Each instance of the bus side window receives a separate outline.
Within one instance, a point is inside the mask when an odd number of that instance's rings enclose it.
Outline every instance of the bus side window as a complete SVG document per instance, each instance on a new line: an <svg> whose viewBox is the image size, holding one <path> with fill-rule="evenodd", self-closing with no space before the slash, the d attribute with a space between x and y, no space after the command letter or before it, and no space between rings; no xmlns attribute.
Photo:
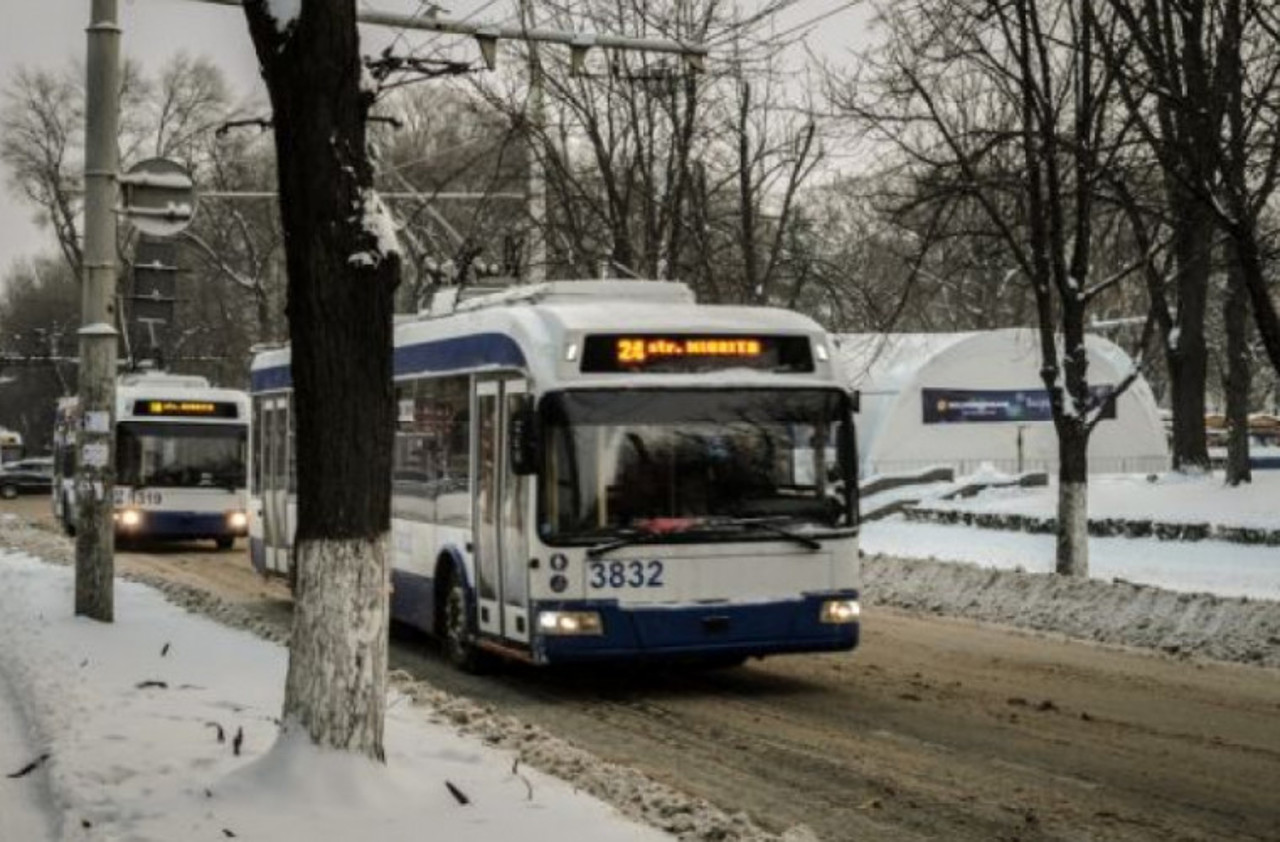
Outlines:
<svg viewBox="0 0 1280 842"><path fill-rule="evenodd" d="M470 524L470 484L471 474L470 425L470 377L465 375L441 380L438 404L441 420L440 452L441 456L438 503L438 520L442 523Z"/></svg>

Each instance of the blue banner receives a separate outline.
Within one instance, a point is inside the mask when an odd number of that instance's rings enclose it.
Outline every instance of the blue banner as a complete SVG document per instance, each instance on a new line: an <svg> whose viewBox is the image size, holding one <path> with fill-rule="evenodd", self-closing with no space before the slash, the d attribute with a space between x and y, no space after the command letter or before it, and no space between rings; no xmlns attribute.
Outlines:
<svg viewBox="0 0 1280 842"><path fill-rule="evenodd" d="M959 423L1016 422L1039 422L1053 420L1049 393L1043 389L1005 390L976 390L923 388L922 394L923 424ZM1110 393L1110 385L1092 386L1090 390L1096 401ZM1112 419L1116 417L1114 401L1102 417Z"/></svg>

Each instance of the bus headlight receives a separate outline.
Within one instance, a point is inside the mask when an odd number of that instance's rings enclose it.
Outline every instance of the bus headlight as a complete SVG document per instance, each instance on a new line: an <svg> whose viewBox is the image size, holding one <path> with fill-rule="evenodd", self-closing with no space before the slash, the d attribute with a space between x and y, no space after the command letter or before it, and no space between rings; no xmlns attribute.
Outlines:
<svg viewBox="0 0 1280 842"><path fill-rule="evenodd" d="M827 624L850 624L858 621L860 614L860 605L858 601L853 599L835 599L824 601L821 606L820 621Z"/></svg>
<svg viewBox="0 0 1280 842"><path fill-rule="evenodd" d="M538 616L538 628L541 633L548 635L572 636L585 635L599 635L603 633L603 624L598 612L568 611L541 611Z"/></svg>
<svg viewBox="0 0 1280 842"><path fill-rule="evenodd" d="M118 517L120 525L125 528L136 528L142 523L142 515L137 509L125 509L118 513Z"/></svg>
<svg viewBox="0 0 1280 842"><path fill-rule="evenodd" d="M233 511L228 513L227 518L228 526L234 530L243 530L247 528L248 524L248 518L246 513L242 511Z"/></svg>

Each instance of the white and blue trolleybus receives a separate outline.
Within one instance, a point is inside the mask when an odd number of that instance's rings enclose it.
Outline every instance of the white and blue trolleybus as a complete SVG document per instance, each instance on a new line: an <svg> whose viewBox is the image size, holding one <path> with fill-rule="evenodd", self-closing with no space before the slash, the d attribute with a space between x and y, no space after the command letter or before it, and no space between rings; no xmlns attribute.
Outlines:
<svg viewBox="0 0 1280 842"><path fill-rule="evenodd" d="M121 375L117 380L115 418L97 421L83 417L75 398L60 400L54 439L55 449L54 513L70 535L76 525L76 429L86 423L114 423L116 472L113 515L117 540L213 540L219 549L229 549L237 538L247 535L247 461L250 413L247 392L212 387L204 377L149 371Z"/></svg>
<svg viewBox="0 0 1280 842"><path fill-rule="evenodd" d="M398 403L393 482L393 618L441 636L450 659L468 669L489 653L544 664L610 659L677 659L730 664L756 655L853 649L858 640L859 600L854 402L842 384L828 335L807 317L776 308L699 305L684 284L652 281L564 281L509 289L459 301L453 288L437 294L430 310L396 324L394 367ZM295 516L289 349L262 351L252 363L253 430L249 543L254 563L261 571L287 574Z"/></svg>

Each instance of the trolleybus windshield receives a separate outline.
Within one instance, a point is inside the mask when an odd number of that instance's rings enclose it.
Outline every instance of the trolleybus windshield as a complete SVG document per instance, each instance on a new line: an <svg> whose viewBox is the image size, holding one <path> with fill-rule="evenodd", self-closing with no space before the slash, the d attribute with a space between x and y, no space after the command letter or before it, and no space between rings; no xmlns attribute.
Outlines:
<svg viewBox="0 0 1280 842"><path fill-rule="evenodd" d="M120 484L137 487L216 487L233 489L244 488L246 483L246 431L244 425L176 423L125 422L118 426L117 461Z"/></svg>
<svg viewBox="0 0 1280 842"><path fill-rule="evenodd" d="M846 395L832 390L720 390L708 392L649 389L575 391L549 394L542 403L545 452L539 504L541 536L550 543L578 543L627 534L650 533L699 540L715 532L768 537L768 530L741 529L752 523L788 524L788 528L835 529L852 525L852 502L843 477L853 476L852 433Z"/></svg>

